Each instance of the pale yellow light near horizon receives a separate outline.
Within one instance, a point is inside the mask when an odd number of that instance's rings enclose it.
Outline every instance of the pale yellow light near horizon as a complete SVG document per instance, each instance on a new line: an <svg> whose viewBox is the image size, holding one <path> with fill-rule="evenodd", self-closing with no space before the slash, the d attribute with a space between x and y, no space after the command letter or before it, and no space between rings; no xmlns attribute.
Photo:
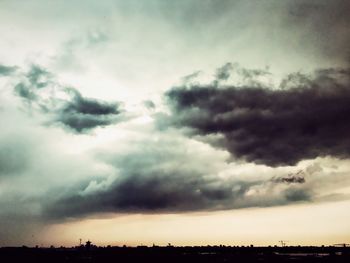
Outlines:
<svg viewBox="0 0 350 263"><path fill-rule="evenodd" d="M258 246L279 245L278 240L287 240L289 245L331 245L337 243L350 242L350 210L350 201L333 202L314 204L302 204L285 207L255 208L226 211L174 214L144 215L140 214L128 215L112 215L107 218L93 218L52 225L42 230L42 235L39 234L35 242L44 246L55 245L73 246L78 244L80 238L84 241L90 240L100 246L112 245L121 246L125 244L129 246L146 245L150 246L154 244L164 246L170 243L177 246L208 245L253 245Z"/></svg>

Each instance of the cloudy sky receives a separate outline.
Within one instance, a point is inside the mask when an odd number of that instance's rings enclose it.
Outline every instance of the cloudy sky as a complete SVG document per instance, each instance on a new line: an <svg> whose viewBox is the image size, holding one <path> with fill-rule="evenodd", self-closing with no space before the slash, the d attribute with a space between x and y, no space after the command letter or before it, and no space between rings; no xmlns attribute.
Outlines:
<svg viewBox="0 0 350 263"><path fill-rule="evenodd" d="M77 245L80 238L102 245L174 244L179 245L225 244L230 245L275 245L280 240L288 240L290 245L305 244L326 245L350 241L350 70L349 66L350 8L348 0L250 0L212 0L50 1L30 0L26 1L0 0L0 246L15 245Z"/></svg>

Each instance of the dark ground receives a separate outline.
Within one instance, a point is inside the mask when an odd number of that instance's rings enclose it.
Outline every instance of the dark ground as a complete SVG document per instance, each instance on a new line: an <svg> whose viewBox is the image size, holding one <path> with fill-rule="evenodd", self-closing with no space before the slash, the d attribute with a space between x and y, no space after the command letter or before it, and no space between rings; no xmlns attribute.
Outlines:
<svg viewBox="0 0 350 263"><path fill-rule="evenodd" d="M25 247L15 248L0 248L0 262L4 263L11 262L39 262L102 262L186 262L279 262L350 262L350 247L234 247L216 246L194 247L97 247L93 246L89 248L83 246L74 248L29 248Z"/></svg>

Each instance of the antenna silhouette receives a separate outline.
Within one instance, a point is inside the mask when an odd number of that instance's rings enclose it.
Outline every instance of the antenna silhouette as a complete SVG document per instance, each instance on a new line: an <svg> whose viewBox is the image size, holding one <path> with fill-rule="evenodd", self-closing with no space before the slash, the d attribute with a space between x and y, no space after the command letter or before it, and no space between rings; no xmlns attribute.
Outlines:
<svg viewBox="0 0 350 263"><path fill-rule="evenodd" d="M290 242L285 240L283 240L278 241L280 242L282 247L285 247L287 242Z"/></svg>

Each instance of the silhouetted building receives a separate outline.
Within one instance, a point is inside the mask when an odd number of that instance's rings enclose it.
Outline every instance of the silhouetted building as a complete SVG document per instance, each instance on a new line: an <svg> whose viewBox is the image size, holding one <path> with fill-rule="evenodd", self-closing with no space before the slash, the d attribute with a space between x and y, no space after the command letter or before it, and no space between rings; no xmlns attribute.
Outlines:
<svg viewBox="0 0 350 263"><path fill-rule="evenodd" d="M85 246L86 250L90 250L91 248L91 246L92 242L88 240L89 241L87 241Z"/></svg>

